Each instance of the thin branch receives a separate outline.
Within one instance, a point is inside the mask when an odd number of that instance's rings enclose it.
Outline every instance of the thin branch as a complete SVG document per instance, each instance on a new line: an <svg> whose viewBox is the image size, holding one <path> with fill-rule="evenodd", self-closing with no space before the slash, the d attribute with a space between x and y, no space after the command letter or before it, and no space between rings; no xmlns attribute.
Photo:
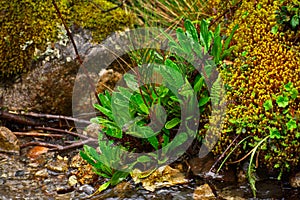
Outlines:
<svg viewBox="0 0 300 200"><path fill-rule="evenodd" d="M26 136L41 137L50 137L61 138L64 136L60 134L43 133L33 132L12 132L17 136Z"/></svg>
<svg viewBox="0 0 300 200"><path fill-rule="evenodd" d="M37 129L51 131L53 131L62 133L72 135L76 137L78 137L84 139L88 139L91 138L82 134L80 134L73 132L65 130L59 129L48 127L34 127Z"/></svg>
<svg viewBox="0 0 300 200"><path fill-rule="evenodd" d="M44 124L28 117L7 112L7 111L0 110L0 119L5 119L9 121L14 121L20 124L31 126L35 126L39 125L40 126Z"/></svg>
<svg viewBox="0 0 300 200"><path fill-rule="evenodd" d="M100 100L96 91L96 88L91 78L88 73L87 69L85 67L84 68L83 61L80 56L76 45L71 33L60 11L55 1L56 0L52 0L52 4L53 4L60 19L61 19L64 26L67 32L67 34L69 38L70 39L75 51L76 56L79 62L82 67L83 70L88 79L88 81L90 86L94 92L94 94L99 104L100 104Z"/></svg>
<svg viewBox="0 0 300 200"><path fill-rule="evenodd" d="M87 124L91 124L91 122L86 120L79 119L71 117L59 115L46 114L42 114L31 112L21 112L22 115L30 116L35 117L51 119L57 119L64 120L68 121L67 120L75 122Z"/></svg>
<svg viewBox="0 0 300 200"><path fill-rule="evenodd" d="M219 155L219 157L212 166L209 171L211 172L215 167L218 162L224 157L226 153L235 142L238 138L240 135L237 135L234 139L230 144L221 155L220 157Z"/></svg>

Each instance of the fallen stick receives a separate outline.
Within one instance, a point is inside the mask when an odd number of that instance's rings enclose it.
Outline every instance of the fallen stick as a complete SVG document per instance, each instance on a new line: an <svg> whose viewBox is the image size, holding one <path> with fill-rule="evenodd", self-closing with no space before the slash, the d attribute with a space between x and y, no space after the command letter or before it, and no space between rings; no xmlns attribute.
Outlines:
<svg viewBox="0 0 300 200"><path fill-rule="evenodd" d="M12 132L17 136L26 136L41 137L50 137L61 138L64 136L60 134L57 134L45 133L31 132Z"/></svg>

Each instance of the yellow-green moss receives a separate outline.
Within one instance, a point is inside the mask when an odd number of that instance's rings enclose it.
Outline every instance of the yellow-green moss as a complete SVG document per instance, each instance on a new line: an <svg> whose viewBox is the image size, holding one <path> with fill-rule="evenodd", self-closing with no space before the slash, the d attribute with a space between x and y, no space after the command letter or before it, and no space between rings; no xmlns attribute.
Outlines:
<svg viewBox="0 0 300 200"><path fill-rule="evenodd" d="M58 28L61 23L61 19L59 19L51 0L42 1L24 0L14 0L8 1L4 0L0 0L0 5L1 9L0 18L1 29L0 36L0 78L5 79L13 77L30 69L35 49L44 50L47 42L57 40ZM94 41L98 43L114 31L121 30L127 27L131 27L134 19L132 15L119 8L109 12L102 12L98 7L105 10L116 6L112 3L102 0L89 1L75 0L73 1L57 1L58 6L63 16L69 25L75 23L92 31Z"/></svg>
<svg viewBox="0 0 300 200"><path fill-rule="evenodd" d="M286 124L289 120L285 112L295 116L295 113L300 113L300 96L289 103L288 110L278 107L276 103L276 96L281 95L284 89L283 85L291 82L296 89L300 92L300 55L297 44L292 43L286 35L280 27L277 33L272 33L272 28L277 24L275 11L280 9L280 1L270 1L266 0L258 1L249 1L243 0L241 5L236 11L230 25L228 30L231 30L235 24L239 24L239 28L233 38L233 42L236 46L234 53L235 59L233 65L222 71L222 75L225 83L228 89L227 98L229 103L223 130L222 137L218 142L213 152L216 154L221 154L239 133L241 135L240 140L248 136L252 136L248 141L244 149L241 148L233 153L232 160L240 158L256 144L258 139L262 139L271 134L269 128L277 128L282 136L282 139L270 139L260 151L258 158L259 158L260 164L264 164L271 168L275 167L283 167L294 166L299 163L300 150L299 146L300 144L299 139L296 138L297 130L287 130ZM265 111L263 104L270 99L273 101L273 111Z"/></svg>

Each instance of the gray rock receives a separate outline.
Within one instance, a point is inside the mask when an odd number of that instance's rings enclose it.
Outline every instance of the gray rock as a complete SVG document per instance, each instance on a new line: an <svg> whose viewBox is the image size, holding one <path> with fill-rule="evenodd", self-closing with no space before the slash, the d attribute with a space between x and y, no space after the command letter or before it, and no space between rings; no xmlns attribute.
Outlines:
<svg viewBox="0 0 300 200"><path fill-rule="evenodd" d="M91 186L87 184L82 185L79 189L79 191L83 192L89 195L93 194L95 191L95 189Z"/></svg>

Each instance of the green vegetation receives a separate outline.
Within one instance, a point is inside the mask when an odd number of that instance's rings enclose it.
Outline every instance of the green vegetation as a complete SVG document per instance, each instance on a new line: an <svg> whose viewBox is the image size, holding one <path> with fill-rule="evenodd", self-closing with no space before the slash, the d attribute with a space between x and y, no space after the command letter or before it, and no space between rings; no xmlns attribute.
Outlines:
<svg viewBox="0 0 300 200"><path fill-rule="evenodd" d="M99 133L99 142L101 154L99 156L94 148L85 146L82 155L84 159L94 166L95 170L100 176L114 178L111 167L115 168L120 166L108 162L111 161L118 163L123 163L117 158L124 156L130 159L130 154L125 156L121 154L115 153L119 157L115 158L110 152L105 153L102 150L107 142L104 138L108 138L112 152L117 146L124 150L137 153L152 153L142 155L136 158L136 161L127 166L126 171L132 169L145 162L158 162L159 165L168 161L170 155L182 154L179 147L188 145L186 144L188 138L196 138L198 126L194 115L210 115L207 105L211 101L217 104L219 96L215 95L209 96L208 87L205 83L205 79L211 78L213 69L225 58L229 55L233 48L229 46L233 34L237 27L235 27L229 37L225 40L221 39L220 30L220 26L213 32L208 29L209 23L203 19L199 25L202 28L199 34L195 25L187 19L184 24L185 30L181 28L176 29L177 42L167 34L163 33L169 41L171 53L164 57L154 50L148 50L142 53L145 57L154 62L146 68L139 66L138 68L126 73L123 78L124 82L116 87L112 94L108 92L99 95L101 105L95 103L94 107L102 114L90 121L101 125L103 132ZM199 74L192 64L201 61L203 66L202 74ZM101 191L110 185L106 182L105 185L98 190ZM121 175L128 175L115 172L117 177ZM212 91L216 86L217 80L212 86ZM162 152L152 152L162 148ZM103 161L98 158L103 156ZM193 80L188 78L194 76ZM219 93L213 91L214 95Z"/></svg>

